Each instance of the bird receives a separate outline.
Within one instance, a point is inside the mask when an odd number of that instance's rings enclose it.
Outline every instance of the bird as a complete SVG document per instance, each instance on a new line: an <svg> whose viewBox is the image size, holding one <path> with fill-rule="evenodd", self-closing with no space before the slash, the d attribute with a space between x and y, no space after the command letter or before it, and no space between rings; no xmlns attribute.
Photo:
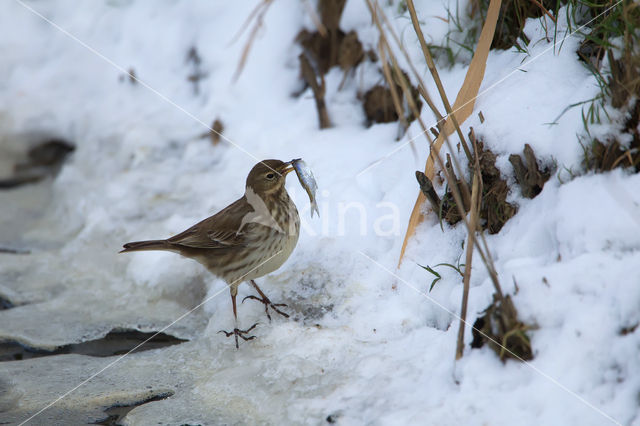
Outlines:
<svg viewBox="0 0 640 426"><path fill-rule="evenodd" d="M235 336L235 349L239 348L238 338L248 341L256 337L248 334L256 327L257 323L245 330L239 329L236 301L238 286L247 280L260 296L249 295L242 300L251 299L264 303L266 315L270 321L269 308L288 319L288 314L279 309L287 305L273 303L256 284L255 280L280 268L293 252L298 240L300 229L300 221L297 209L286 190L285 183L287 174L294 170L292 163L274 159L259 161L251 170L248 175L243 196L225 208L178 234L167 239L140 241L125 243L120 253L154 250L171 251L198 262L214 275L226 281L230 291L235 327L231 332L219 330L228 337Z"/></svg>

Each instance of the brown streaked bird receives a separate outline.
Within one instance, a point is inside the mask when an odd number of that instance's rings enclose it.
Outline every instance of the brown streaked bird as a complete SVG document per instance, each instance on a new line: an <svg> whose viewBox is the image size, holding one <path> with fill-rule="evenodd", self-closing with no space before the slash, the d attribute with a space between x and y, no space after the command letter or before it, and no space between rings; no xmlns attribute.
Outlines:
<svg viewBox="0 0 640 426"><path fill-rule="evenodd" d="M248 280L260 295L245 297L263 302L267 316L270 321L269 307L281 315L290 317L278 308L286 305L272 303L256 284L254 280L278 269L288 258L297 244L300 226L299 216L295 205L290 198L285 188L286 175L293 170L292 163L272 159L262 161L254 166L247 177L244 196L214 215L196 224L183 232L168 239L132 242L125 244L123 252L154 250L172 251L197 261L207 268L210 272L226 281L230 288L235 325L233 332L222 331L229 337L233 335L238 349L238 337L248 341L256 336L247 336L257 324L245 330L238 329L236 299L238 285Z"/></svg>

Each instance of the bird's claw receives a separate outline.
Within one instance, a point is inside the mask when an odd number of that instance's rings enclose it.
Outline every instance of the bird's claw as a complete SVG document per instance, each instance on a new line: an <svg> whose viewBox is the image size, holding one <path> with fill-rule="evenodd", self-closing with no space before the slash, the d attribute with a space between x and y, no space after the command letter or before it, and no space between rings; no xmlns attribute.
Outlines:
<svg viewBox="0 0 640 426"><path fill-rule="evenodd" d="M252 335L247 337L246 334L250 333L258 324L257 322L249 328L245 330L241 330L235 327L232 332L228 332L224 330L221 330L217 333L224 333L226 337L235 336L235 344L237 349L239 348L238 337L239 337L245 341L253 340L257 337Z"/></svg>
<svg viewBox="0 0 640 426"><path fill-rule="evenodd" d="M287 307L288 305L283 303L275 304L270 301L267 297L262 298L252 295L250 295L243 298L242 302L243 304L245 300L250 299L256 300L264 304L265 308L265 312L270 322L271 318L268 309L270 307L276 312L286 318L290 318L288 314L277 308L280 307Z"/></svg>

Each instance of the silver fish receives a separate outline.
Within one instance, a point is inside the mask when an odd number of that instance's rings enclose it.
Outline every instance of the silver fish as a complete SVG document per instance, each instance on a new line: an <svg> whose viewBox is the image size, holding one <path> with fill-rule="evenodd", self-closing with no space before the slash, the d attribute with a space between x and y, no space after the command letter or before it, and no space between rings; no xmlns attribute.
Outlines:
<svg viewBox="0 0 640 426"><path fill-rule="evenodd" d="M300 182L302 186L305 190L310 198L311 206L311 217L313 217L313 212L315 211L319 217L319 211L316 200L317 183L311 170L305 162L301 159L295 159L291 161L291 164L294 168Z"/></svg>

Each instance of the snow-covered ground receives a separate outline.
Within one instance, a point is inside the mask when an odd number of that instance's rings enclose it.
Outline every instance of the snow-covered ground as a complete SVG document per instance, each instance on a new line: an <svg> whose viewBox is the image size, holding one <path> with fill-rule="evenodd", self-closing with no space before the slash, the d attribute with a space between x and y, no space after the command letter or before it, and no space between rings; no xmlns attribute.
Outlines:
<svg viewBox="0 0 640 426"><path fill-rule="evenodd" d="M402 140L396 142L397 123L366 126L359 95L383 79L377 63L365 62L338 92L343 72L335 68L326 76L328 108L334 127L320 131L312 91L294 97L300 86L295 34L313 24L302 1L276 0L269 9L238 81L232 83L249 31L233 41L256 4L242 2L109 0L89 2L5 0L0 6L0 148L5 159L24 151L30 134L37 132L68 138L78 147L55 180L0 193L0 246L31 250L29 255L0 254L0 296L18 306L0 312L0 338L43 349L95 339L117 329L160 330L190 342L118 358L61 355L0 363L0 422L20 423L42 410L28 424L76 424L104 418L104 408L169 393L172 397L138 406L125 417L125 424L442 424L640 424L640 333L620 333L640 322L640 176L621 172L552 177L536 199L525 200L515 186L508 199L520 208L499 234L487 237L504 291L511 295L523 321L538 327L530 333L535 357L530 363L501 362L491 349L466 350L463 359L453 362L462 288L460 276L447 268L431 293L427 291L433 277L417 264L455 263L462 253L463 226L442 230L432 214L420 225L400 269L396 267L406 225L418 191L413 171L423 168L429 150L425 138L416 138L413 151L406 141L420 132L416 122ZM280 270L258 281L272 300L287 303L294 318L266 320L261 305L247 302L238 308L242 327L258 322L255 339L239 348L217 331L234 327L226 285L195 263L171 253L116 254L123 242L174 235L241 196L246 175L256 161L268 158L304 158L319 179L320 218L310 219L308 198L294 177L286 184L300 211L303 231L295 252ZM576 135L584 131L579 107L567 111L555 125L548 125L570 104L589 99L599 92L595 79L576 59L577 38L566 38L560 50L547 40L539 20L530 20L526 32L532 40L529 52L491 51L477 108L486 119L482 125L475 113L467 122L498 156L497 164L513 184L508 157L530 143L541 161L557 164L557 170L579 170L582 150ZM378 38L364 1L349 0L342 19L343 31L356 30L366 49L375 47ZM423 0L417 4L425 36L438 43L446 34L446 2ZM490 303L494 287L478 258L473 269L468 313L471 320ZM408 18L391 5L387 10L427 82L428 74ZM463 81L467 66L460 64L440 72L452 100ZM203 134L217 116L223 123L226 140L215 146ZM186 58L193 46L201 58L199 67ZM125 75L131 68L142 82L134 84ZM196 89L188 76L204 74ZM431 113L424 107L424 121L433 123ZM206 299L204 305L174 322ZM244 285L239 296L252 294Z"/></svg>

